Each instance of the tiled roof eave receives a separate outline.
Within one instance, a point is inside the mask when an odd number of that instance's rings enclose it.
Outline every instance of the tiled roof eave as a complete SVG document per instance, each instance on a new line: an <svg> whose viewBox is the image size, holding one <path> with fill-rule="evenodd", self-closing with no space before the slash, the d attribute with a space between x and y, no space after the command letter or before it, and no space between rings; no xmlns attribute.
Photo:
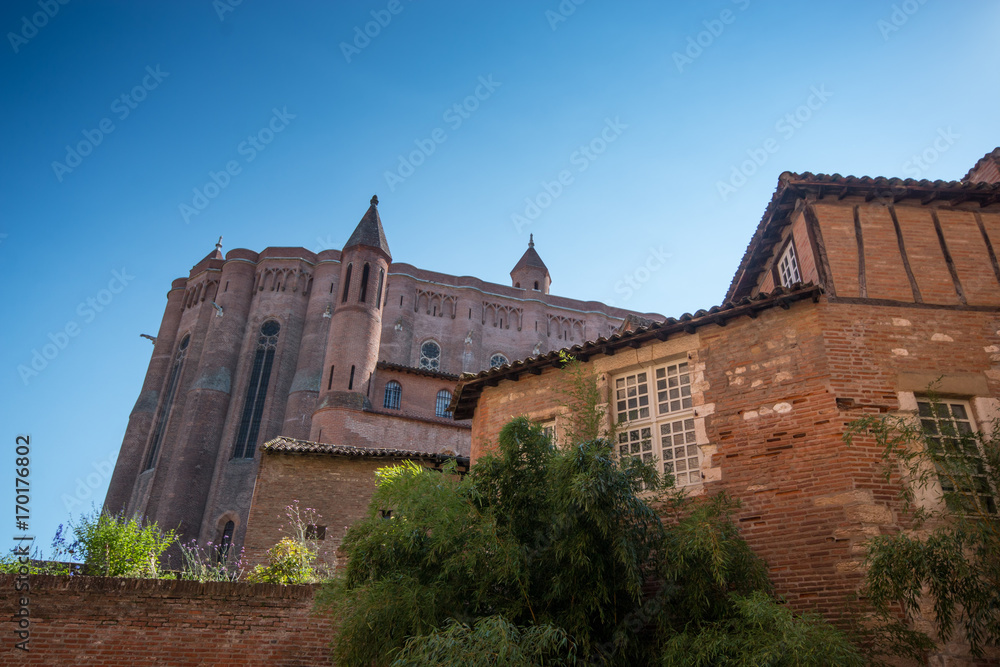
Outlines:
<svg viewBox="0 0 1000 667"><path fill-rule="evenodd" d="M456 459L462 462L464 457L443 454L392 448L370 448L305 441L280 436L267 442L260 446L261 452L289 454L316 454L357 458L393 458L431 460L439 462Z"/></svg>
<svg viewBox="0 0 1000 667"><path fill-rule="evenodd" d="M711 324L725 325L728 320L743 316L755 317L758 312L775 307L787 308L791 303L805 299L819 300L823 288L810 284L798 284L789 288L781 287L768 294L726 303L692 314L686 313L678 318L669 318L665 321L592 341L507 364L474 374L461 375L449 409L458 420L471 419L479 397L486 386L496 386L503 380L517 381L522 374L539 374L546 368L559 368L564 364L562 352L584 361L597 354L613 354L620 348L637 348L649 342L666 340L670 335L682 332L693 333L700 327Z"/></svg>

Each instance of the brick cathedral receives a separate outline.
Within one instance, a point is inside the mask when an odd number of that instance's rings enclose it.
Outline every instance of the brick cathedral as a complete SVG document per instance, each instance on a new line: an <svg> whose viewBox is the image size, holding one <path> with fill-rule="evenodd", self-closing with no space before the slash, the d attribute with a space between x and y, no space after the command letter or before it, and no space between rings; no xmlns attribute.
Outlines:
<svg viewBox="0 0 1000 667"><path fill-rule="evenodd" d="M341 251L327 249L317 254L300 247L270 247L259 253L240 248L221 253L221 243L183 278L173 281L141 393L132 411L104 507L141 515L198 542L244 544L254 493L267 508L257 522L259 539L247 542L248 551L257 555L278 540L269 540L296 488L313 486L330 500L319 505L330 524L329 544L336 544L349 523L367 507L376 468L405 458L436 466L451 457L468 464L471 422L453 419L449 406L458 376L612 334L632 312L591 301L584 302L550 294L551 276L532 241L511 272L509 286L433 272L393 261L375 197ZM265 452L294 454L290 471L281 469L288 457L277 457L270 470L262 469L262 446ZM273 484L257 484L262 475Z"/></svg>

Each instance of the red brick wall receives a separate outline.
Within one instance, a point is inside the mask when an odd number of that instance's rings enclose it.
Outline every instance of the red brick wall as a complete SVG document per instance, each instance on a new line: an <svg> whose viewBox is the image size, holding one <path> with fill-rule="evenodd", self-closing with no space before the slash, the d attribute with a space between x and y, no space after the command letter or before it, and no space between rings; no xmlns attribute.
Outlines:
<svg viewBox="0 0 1000 667"><path fill-rule="evenodd" d="M321 517L319 524L327 527L325 540L315 543L319 549L320 562L331 567L336 565L335 555L348 528L366 515L376 480L375 471L379 468L399 464L401 460L385 458L354 458L316 454L284 454L270 453L264 455L250 511L245 543L244 563L251 567L265 560L266 551L289 533L285 526L289 523L284 510L292 500L298 500L301 508L314 508Z"/></svg>
<svg viewBox="0 0 1000 667"><path fill-rule="evenodd" d="M95 665L131 667L139 665L294 666L330 665L328 646L333 634L329 619L312 613L315 586L284 586L87 577L32 576L29 596L30 640L28 653L14 648L13 624L6 622L0 664L46 666ZM13 575L0 575L3 608L11 612L17 608Z"/></svg>
<svg viewBox="0 0 1000 667"><path fill-rule="evenodd" d="M704 393L698 414L706 416L707 458L701 465L709 480L703 487L707 493L725 489L743 501L737 520L749 544L767 561L778 591L796 608L816 608L834 616L860 582L864 541L881 531L900 529L897 487L882 480L879 452L864 440L848 448L840 439L847 423L863 414L899 410L897 391L920 391L923 383L943 374L951 389L966 397L1000 398L1000 312L829 303L825 299L818 304L799 302L786 311L776 308L761 313L757 319L732 319L726 327L704 326L693 335L681 334L668 340L675 352L688 348L704 367L698 390ZM501 427L512 415L540 415L558 408L561 401L551 387L554 370L485 388L473 419L473 458L492 446ZM647 346L635 352L596 357L587 365L611 377L648 362Z"/></svg>

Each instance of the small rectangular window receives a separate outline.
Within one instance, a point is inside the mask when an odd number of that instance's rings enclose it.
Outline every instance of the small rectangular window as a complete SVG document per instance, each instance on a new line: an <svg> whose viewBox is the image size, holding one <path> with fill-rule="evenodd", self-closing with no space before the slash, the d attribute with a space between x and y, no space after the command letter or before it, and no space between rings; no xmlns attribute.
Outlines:
<svg viewBox="0 0 1000 667"><path fill-rule="evenodd" d="M787 247L781 256L778 267L782 286L789 287L802 281L795 251L794 241L790 240Z"/></svg>

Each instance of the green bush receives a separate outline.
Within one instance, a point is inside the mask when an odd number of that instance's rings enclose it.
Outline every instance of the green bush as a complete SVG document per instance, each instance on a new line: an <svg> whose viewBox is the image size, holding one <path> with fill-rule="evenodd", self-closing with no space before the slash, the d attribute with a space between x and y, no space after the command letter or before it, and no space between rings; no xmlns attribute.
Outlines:
<svg viewBox="0 0 1000 667"><path fill-rule="evenodd" d="M127 518L122 514L95 513L81 517L79 525L72 526L77 540L68 552L83 561L85 574L97 576L148 578L157 578L161 576L159 560L164 551L176 540L175 532L171 530L165 533L154 523L144 525L141 519L134 517Z"/></svg>
<svg viewBox="0 0 1000 667"><path fill-rule="evenodd" d="M292 538L286 537L267 551L268 561L267 565L258 565L248 574L247 581L254 583L299 584L313 583L318 580L315 574L313 567L316 557L316 552L304 543Z"/></svg>

